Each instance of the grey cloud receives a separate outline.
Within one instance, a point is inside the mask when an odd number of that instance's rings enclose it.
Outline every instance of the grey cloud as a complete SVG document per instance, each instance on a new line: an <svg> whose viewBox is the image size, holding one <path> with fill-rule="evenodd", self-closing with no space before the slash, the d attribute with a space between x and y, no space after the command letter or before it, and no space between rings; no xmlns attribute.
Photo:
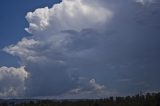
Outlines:
<svg viewBox="0 0 160 106"><path fill-rule="evenodd" d="M31 76L27 83L29 88L27 92L29 96L47 96L62 95L72 89L73 92L79 92L89 84L91 86L96 90L101 90L105 86L116 91L119 94L123 95L134 94L142 90L146 91L152 89L153 91L159 89L158 78L160 73L159 60L160 56L159 43L160 37L158 36L160 32L159 27L160 11L158 2L147 5L140 5L134 0L122 0L118 1L108 0L109 1L101 0L102 1L96 0L91 1L77 0L74 1L70 0L65 0L59 5L54 5L51 9L45 8L38 9L34 12L29 12L26 17L29 23L29 28L25 29L34 35L32 37L24 38L16 44L4 48L4 51L13 55L21 57L23 63L24 63L31 74ZM90 81L85 84L85 82L81 83L79 87L79 77L82 76L89 79L96 78ZM86 8L88 7L87 11L89 15L85 14L83 10ZM89 8L94 8L93 10L101 11L95 13ZM97 84L96 81L103 83L103 85ZM95 94L87 93L88 97ZM74 97L70 94L65 94L69 97ZM131 79L127 81L122 81L122 79ZM109 92L104 95L111 95ZM73 4L73 8L68 7ZM84 94L89 91L84 90ZM105 96L103 95L99 95L98 97ZM78 11L74 9L78 7ZM73 14L73 17L69 16ZM100 20L96 19L100 17ZM110 93L113 90L109 90ZM64 19L60 18L67 17Z"/></svg>

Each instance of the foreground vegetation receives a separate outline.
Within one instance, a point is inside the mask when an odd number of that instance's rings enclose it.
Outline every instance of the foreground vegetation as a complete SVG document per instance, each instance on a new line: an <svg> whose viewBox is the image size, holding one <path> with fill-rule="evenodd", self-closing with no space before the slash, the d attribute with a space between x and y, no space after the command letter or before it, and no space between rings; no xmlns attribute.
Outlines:
<svg viewBox="0 0 160 106"><path fill-rule="evenodd" d="M19 100L16 101L18 102L9 102L9 99L8 102L2 102L2 100L1 99L0 106L160 106L160 93L148 93L145 95L128 96L126 97L112 97L105 99L88 100L64 100L60 101L54 100L30 100L26 102L26 101L20 103L20 102L18 103Z"/></svg>

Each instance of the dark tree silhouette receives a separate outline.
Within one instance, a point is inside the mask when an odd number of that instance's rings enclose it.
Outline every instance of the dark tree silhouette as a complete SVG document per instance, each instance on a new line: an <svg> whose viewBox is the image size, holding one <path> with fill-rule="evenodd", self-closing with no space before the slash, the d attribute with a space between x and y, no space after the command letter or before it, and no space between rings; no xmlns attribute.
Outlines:
<svg viewBox="0 0 160 106"><path fill-rule="evenodd" d="M120 97L112 97L104 99L88 100L57 100L30 100L26 102L21 103L19 102L10 102L10 100L0 100L0 106L160 106L160 93L148 93L145 95L139 94L134 96ZM21 100L16 100L19 101Z"/></svg>

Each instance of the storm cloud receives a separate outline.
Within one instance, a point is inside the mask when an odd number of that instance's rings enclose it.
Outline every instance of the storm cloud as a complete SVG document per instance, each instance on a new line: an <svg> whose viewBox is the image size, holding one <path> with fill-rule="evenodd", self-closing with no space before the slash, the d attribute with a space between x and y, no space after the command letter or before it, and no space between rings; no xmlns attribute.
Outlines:
<svg viewBox="0 0 160 106"><path fill-rule="evenodd" d="M87 95L88 98L93 96L104 97L104 94L107 96L116 95L123 95L134 94L143 91L143 92L150 91L157 91L160 87L158 83L159 77L160 50L159 43L160 37L158 36L160 32L159 28L160 28L159 22L160 16L160 4L158 0L151 1L149 0L122 0L118 1L106 0L64 0L60 3L54 5L50 8L46 7L37 9L33 12L28 12L26 16L29 26L25 30L32 35L24 38L16 44L15 44L6 47L2 50L14 56L18 56L21 60L21 64L26 66L26 68L30 74L29 78L26 82L26 96L36 97L37 96L57 96L61 95L62 98L68 98L65 96L72 97L87 97L83 95ZM80 78L88 79L87 83ZM106 93L100 93L99 92L100 90Z"/></svg>

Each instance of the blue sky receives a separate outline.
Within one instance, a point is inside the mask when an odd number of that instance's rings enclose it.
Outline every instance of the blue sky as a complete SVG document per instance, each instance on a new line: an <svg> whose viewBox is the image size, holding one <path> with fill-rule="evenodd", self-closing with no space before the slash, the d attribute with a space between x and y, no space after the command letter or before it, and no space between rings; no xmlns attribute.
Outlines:
<svg viewBox="0 0 160 106"><path fill-rule="evenodd" d="M0 6L1 13L0 18L0 66L0 98L54 98L58 99L87 98L99 98L111 96L118 96L133 95L142 92L158 92L160 89L159 81L160 69L160 42L159 33L160 35L160 11L159 0L121 0L117 1L109 0L40 0L16 0L12 1L6 0L0 0Z"/></svg>
<svg viewBox="0 0 160 106"><path fill-rule="evenodd" d="M25 0L21 1L23 0L1 0L0 3L1 6L0 7L1 12L0 19L1 19L0 22L0 48L2 49L4 46L9 45L15 43L21 39L21 38L25 36L29 36L30 34L25 31L24 28L29 25L28 24L25 18L24 18L26 14L28 11L32 11L36 9L36 8L48 6L48 7L52 7L54 3L60 2L60 0ZM14 61L18 61L18 58L11 56L3 52L0 52L0 56L1 60L0 62L0 66L18 66L18 63Z"/></svg>

